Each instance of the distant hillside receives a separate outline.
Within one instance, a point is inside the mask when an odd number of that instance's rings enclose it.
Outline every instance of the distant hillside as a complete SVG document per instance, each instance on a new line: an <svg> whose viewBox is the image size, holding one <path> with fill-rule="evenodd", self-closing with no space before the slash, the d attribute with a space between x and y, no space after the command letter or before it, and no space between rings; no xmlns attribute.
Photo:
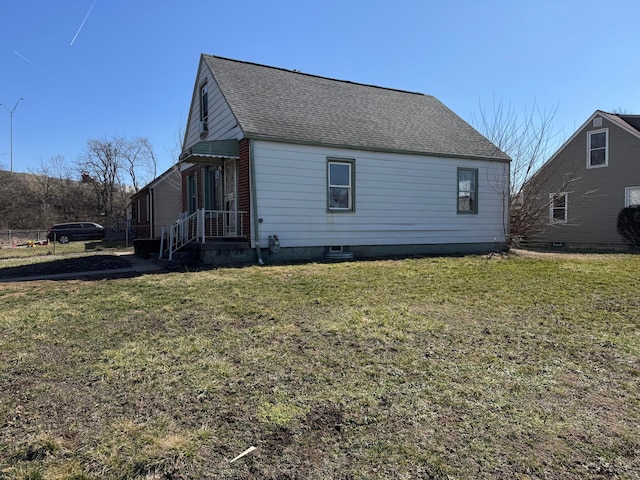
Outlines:
<svg viewBox="0 0 640 480"><path fill-rule="evenodd" d="M0 170L0 229L10 229L14 230L27 229L45 229L55 223L77 220L95 221L99 222L104 219L101 211L98 192L98 185L89 177L84 176L81 180L66 178L58 178L28 173L14 172ZM128 193L126 189L120 189L116 194L119 200L118 209L124 217L128 200Z"/></svg>

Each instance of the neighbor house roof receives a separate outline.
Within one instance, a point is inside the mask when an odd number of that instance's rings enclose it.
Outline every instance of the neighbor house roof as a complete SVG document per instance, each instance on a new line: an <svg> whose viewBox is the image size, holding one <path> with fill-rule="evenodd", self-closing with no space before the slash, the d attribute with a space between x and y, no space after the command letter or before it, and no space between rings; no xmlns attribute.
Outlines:
<svg viewBox="0 0 640 480"><path fill-rule="evenodd" d="M599 110L593 115L599 114L604 117L624 128L631 133L637 136L640 136L640 115L618 114L606 112Z"/></svg>
<svg viewBox="0 0 640 480"><path fill-rule="evenodd" d="M445 156L494 159L508 161L508 156L433 96L332 79L288 70L203 54L203 60L213 73L214 78L236 118L244 136L248 138L383 151L407 152Z"/></svg>

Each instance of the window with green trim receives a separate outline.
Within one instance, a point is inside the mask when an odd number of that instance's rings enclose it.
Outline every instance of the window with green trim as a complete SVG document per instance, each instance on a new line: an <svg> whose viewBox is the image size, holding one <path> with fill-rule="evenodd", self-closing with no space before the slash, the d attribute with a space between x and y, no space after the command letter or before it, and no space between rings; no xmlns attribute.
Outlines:
<svg viewBox="0 0 640 480"><path fill-rule="evenodd" d="M337 212L341 211L345 212L354 211L354 181L355 177L354 168L355 160L347 160L329 159L327 168L328 180L328 210Z"/></svg>
<svg viewBox="0 0 640 480"><path fill-rule="evenodd" d="M478 169L459 168L457 174L457 213L478 213L478 203L477 199L478 195Z"/></svg>

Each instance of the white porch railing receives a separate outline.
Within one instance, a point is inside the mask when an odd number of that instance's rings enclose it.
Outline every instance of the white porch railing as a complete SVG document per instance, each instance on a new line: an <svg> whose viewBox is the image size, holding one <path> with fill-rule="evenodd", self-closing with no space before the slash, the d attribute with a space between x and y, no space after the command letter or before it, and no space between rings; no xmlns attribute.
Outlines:
<svg viewBox="0 0 640 480"><path fill-rule="evenodd" d="M169 260L172 260L173 253L188 243L198 240L205 244L207 238L244 237L244 224L246 212L240 211L230 211L208 210L201 209L190 215L182 214L178 220L170 226L162 228L159 258L163 258L166 250ZM165 239L168 244L165 246Z"/></svg>

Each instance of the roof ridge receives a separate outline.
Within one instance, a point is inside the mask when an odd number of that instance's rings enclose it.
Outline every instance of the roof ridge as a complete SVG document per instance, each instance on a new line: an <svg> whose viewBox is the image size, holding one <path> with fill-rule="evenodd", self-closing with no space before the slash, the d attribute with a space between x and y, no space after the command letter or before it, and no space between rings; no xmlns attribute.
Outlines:
<svg viewBox="0 0 640 480"><path fill-rule="evenodd" d="M432 95L426 94L421 92L417 92L394 88L345 80L313 74L307 73L294 69L292 70L280 67L271 66L254 62L239 60L215 55L205 54L201 55L217 59L250 65L256 66L273 70L277 70L289 73L293 73L316 78L354 85L358 86L362 86L403 93L423 96L428 97L432 97Z"/></svg>

